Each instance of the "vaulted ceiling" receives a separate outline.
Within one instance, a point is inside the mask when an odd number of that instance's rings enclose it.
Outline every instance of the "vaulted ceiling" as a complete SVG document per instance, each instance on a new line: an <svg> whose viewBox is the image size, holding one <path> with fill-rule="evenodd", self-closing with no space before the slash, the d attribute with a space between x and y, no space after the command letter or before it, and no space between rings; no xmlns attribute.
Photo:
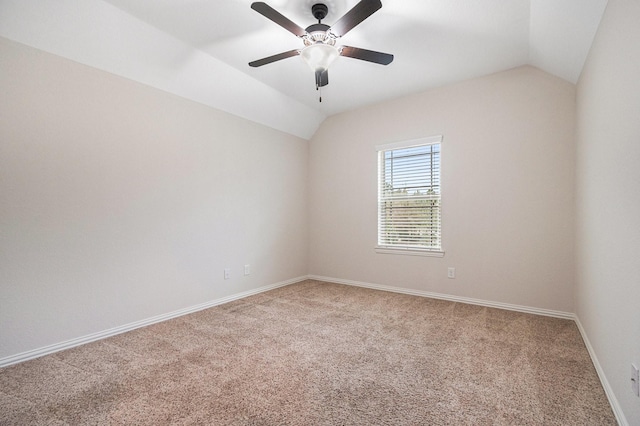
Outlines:
<svg viewBox="0 0 640 426"><path fill-rule="evenodd" d="M251 9L252 0L34 0L0 0L0 36L4 37L192 99L304 138L310 138L323 119L333 114L408 94L528 64L532 65L573 83L577 82L607 2L603 0L383 0L383 7L339 40L344 44L394 54L394 60L388 67L341 56L330 66L330 84L322 89L322 103L318 99L313 73L299 57L293 57L257 68L249 67L247 62L303 46L301 40ZM267 0L268 4L303 28L316 22L311 13L311 5L322 1L330 11L322 22L331 25L354 6L359 0Z"/></svg>

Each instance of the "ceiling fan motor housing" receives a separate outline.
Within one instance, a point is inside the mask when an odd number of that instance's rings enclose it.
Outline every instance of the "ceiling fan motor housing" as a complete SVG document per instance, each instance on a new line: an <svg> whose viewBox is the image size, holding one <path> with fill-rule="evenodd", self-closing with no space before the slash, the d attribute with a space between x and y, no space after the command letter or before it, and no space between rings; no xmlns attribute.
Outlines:
<svg viewBox="0 0 640 426"><path fill-rule="evenodd" d="M324 24L314 24L310 26L305 29L306 33L302 38L303 41L306 47L307 46L318 43L328 44L334 46L336 41L336 37L331 34L329 26Z"/></svg>

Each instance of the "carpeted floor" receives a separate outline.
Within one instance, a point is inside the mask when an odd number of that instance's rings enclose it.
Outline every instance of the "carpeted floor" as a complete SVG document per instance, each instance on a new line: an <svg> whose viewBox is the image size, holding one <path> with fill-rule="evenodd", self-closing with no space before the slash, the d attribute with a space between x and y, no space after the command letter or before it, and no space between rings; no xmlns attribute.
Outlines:
<svg viewBox="0 0 640 426"><path fill-rule="evenodd" d="M287 425L612 425L617 424L576 325L572 321L320 282L306 281L23 363L0 370L0 425L124 424Z"/></svg>

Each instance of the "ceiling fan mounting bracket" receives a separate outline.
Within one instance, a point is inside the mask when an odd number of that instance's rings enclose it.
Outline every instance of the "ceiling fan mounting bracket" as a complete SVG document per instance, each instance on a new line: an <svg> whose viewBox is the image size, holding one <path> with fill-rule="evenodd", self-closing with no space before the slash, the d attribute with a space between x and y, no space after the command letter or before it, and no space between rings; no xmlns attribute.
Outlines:
<svg viewBox="0 0 640 426"><path fill-rule="evenodd" d="M321 22L320 21L326 17L328 13L328 8L325 4L321 3L317 3L312 6L312 13L315 18L318 19L319 24Z"/></svg>

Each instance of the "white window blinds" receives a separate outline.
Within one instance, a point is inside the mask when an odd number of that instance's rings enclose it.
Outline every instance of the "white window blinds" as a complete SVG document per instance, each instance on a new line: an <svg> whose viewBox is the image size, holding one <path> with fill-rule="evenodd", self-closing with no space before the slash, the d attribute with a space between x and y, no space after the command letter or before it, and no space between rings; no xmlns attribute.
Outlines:
<svg viewBox="0 0 640 426"><path fill-rule="evenodd" d="M378 191L378 246L382 248L390 248L437 251L441 251L441 200L440 179L441 135L431 138L378 147L379 174Z"/></svg>

